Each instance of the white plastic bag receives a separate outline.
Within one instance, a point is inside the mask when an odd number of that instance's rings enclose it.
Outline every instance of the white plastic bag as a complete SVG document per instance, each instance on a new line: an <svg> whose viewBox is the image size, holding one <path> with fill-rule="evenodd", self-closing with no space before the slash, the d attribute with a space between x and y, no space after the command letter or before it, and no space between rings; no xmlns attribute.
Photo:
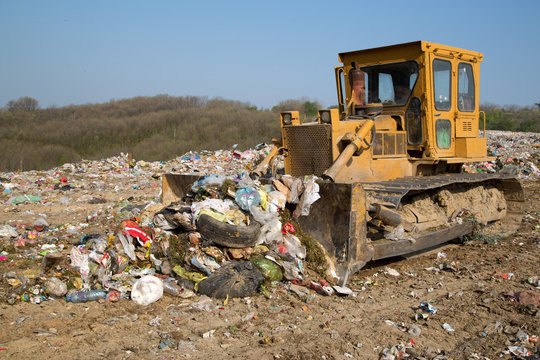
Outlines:
<svg viewBox="0 0 540 360"><path fill-rule="evenodd" d="M315 177L306 182L305 189L295 210L294 215L296 218L300 216L308 216L310 212L310 208L313 203L320 198L319 191L319 185L315 181Z"/></svg>
<svg viewBox="0 0 540 360"><path fill-rule="evenodd" d="M230 201L226 201L219 199L207 199L200 202L195 202L191 204L191 209L193 216L193 223L198 219L199 214L202 209L212 209L218 212L222 213L226 213L230 208Z"/></svg>
<svg viewBox="0 0 540 360"><path fill-rule="evenodd" d="M301 243L299 239L295 236L289 233L288 233L283 236L283 241L286 249L289 254L293 256L298 258L303 259L306 257L306 249Z"/></svg>
<svg viewBox="0 0 540 360"><path fill-rule="evenodd" d="M133 261L136 261L135 250L132 237L128 233L125 237L121 232L118 232L118 236L123 247L124 253L127 256Z"/></svg>
<svg viewBox="0 0 540 360"><path fill-rule="evenodd" d="M285 195L279 191L272 191L268 193L267 204L268 202L268 210L273 212L277 212L279 207L279 209L284 209L286 204L287 199Z"/></svg>
<svg viewBox="0 0 540 360"><path fill-rule="evenodd" d="M222 186L223 182L227 179L225 175L212 174L203 179L200 183L200 185L204 187L209 186Z"/></svg>
<svg viewBox="0 0 540 360"><path fill-rule="evenodd" d="M87 279L89 275L90 270L89 269L89 256L88 252L84 249L76 247L72 247L70 255L71 262L71 266L77 269L80 273L83 280Z"/></svg>
<svg viewBox="0 0 540 360"><path fill-rule="evenodd" d="M252 180L247 172L243 172L239 181L238 180L237 188L254 187L258 186L257 185L257 183L253 180Z"/></svg>
<svg viewBox="0 0 540 360"><path fill-rule="evenodd" d="M261 227L257 243L258 245L262 244L273 245L280 243L282 240L281 223L277 217L271 221Z"/></svg>
<svg viewBox="0 0 540 360"><path fill-rule="evenodd" d="M304 187L303 182L301 178L297 178L295 179L294 179L291 185L291 191L289 197L289 202L295 204L299 203L299 199L304 190Z"/></svg>
<svg viewBox="0 0 540 360"><path fill-rule="evenodd" d="M18 234L15 228L9 225L4 225L0 227L0 237L10 237L14 238L18 236Z"/></svg>
<svg viewBox="0 0 540 360"><path fill-rule="evenodd" d="M265 211L261 209L257 206L250 206L250 211L254 219L262 225L264 225L272 221L277 218L278 218L278 213L269 211L269 210Z"/></svg>
<svg viewBox="0 0 540 360"><path fill-rule="evenodd" d="M146 306L160 299L163 295L163 285L162 281L158 278L154 276L149 275L143 277L136 281L132 288L131 295L131 299L136 303L140 305Z"/></svg>

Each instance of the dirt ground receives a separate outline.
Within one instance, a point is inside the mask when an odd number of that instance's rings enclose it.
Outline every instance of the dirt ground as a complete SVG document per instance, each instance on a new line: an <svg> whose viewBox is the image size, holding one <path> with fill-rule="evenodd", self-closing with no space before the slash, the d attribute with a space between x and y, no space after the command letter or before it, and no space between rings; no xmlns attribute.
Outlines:
<svg viewBox="0 0 540 360"><path fill-rule="evenodd" d="M141 359L363 359L392 358L391 346L397 346L393 356L432 359L511 359L508 347L522 345L534 355L540 350L540 312L537 305L524 305L506 293L528 291L539 298L540 290L525 282L528 278L540 275L540 181L527 179L524 183L526 198L524 220L518 234L495 243L477 240L447 245L423 254L371 264L356 274L348 284L355 294L345 297L320 295L306 288L306 295L300 297L289 291L284 283L249 298L205 301L201 296L184 299L167 296L145 307L128 300L111 303L103 302L69 303L64 300L50 300L35 304L20 301L12 306L0 300L0 357L14 359L80 358ZM62 225L62 232L71 225L75 227L96 212L104 221L90 224L83 232L90 233L109 221L113 224L117 205L132 196L130 203L142 203L160 193L158 180L151 180L135 188L112 191L111 187L79 188L68 206L50 199L50 206L31 204L6 207L0 215L0 224L31 223L42 213L53 226ZM0 262L0 273L26 274L40 264L39 256L32 257L27 246L11 250L9 261ZM427 302L438 310L434 313L423 312L419 302ZM94 197L107 198L106 204L87 204ZM414 319L417 313L430 315L426 320ZM454 331L445 330L442 324L449 324ZM4 292L10 290L4 281L1 286ZM523 340L523 333L529 336L528 342ZM73 239L81 237L74 232ZM67 239L59 238L59 244Z"/></svg>

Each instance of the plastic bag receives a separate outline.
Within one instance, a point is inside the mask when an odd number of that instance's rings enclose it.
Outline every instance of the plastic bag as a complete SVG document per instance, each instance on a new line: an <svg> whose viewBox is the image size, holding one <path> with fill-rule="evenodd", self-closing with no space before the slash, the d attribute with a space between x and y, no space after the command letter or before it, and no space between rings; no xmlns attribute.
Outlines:
<svg viewBox="0 0 540 360"><path fill-rule="evenodd" d="M241 188L237 190L235 196L235 200L238 205L241 209L246 211L250 209L251 206L257 206L261 204L261 200L260 195L256 188L250 187L244 187L246 188Z"/></svg>
<svg viewBox="0 0 540 360"><path fill-rule="evenodd" d="M167 220L163 214L159 213L158 213L154 215L154 224L159 228L163 230L172 230L176 229L176 226L172 224L168 221Z"/></svg>
<svg viewBox="0 0 540 360"><path fill-rule="evenodd" d="M255 187L256 185L254 181L250 178L248 173L247 172L243 172L241 175L237 185L239 187L237 188Z"/></svg>
<svg viewBox="0 0 540 360"><path fill-rule="evenodd" d="M302 259L306 258L306 249L301 243L299 239L295 236L289 233L283 235L283 248L286 252L295 257Z"/></svg>
<svg viewBox="0 0 540 360"><path fill-rule="evenodd" d="M210 209L201 209L198 214L198 216L205 214L221 222L227 222L227 218L225 214L223 213L217 212Z"/></svg>
<svg viewBox="0 0 540 360"><path fill-rule="evenodd" d="M303 279L303 264L301 260L288 255L284 255L280 254L274 256L266 254L265 258L278 264L282 269L284 278L289 281L293 281L297 279Z"/></svg>
<svg viewBox="0 0 540 360"><path fill-rule="evenodd" d="M140 305L146 306L160 299L163 295L163 286L162 281L158 278L154 276L148 275L150 276L145 276L136 281L132 288L131 295L131 299L136 303Z"/></svg>
<svg viewBox="0 0 540 360"><path fill-rule="evenodd" d="M261 227L257 243L258 245L262 244L273 245L280 243L282 240L281 223L276 216L273 220L267 223Z"/></svg>
<svg viewBox="0 0 540 360"><path fill-rule="evenodd" d="M120 232L117 233L118 237L123 247L124 252L132 261L136 261L135 250L132 239L129 235L125 236Z"/></svg>
<svg viewBox="0 0 540 360"><path fill-rule="evenodd" d="M226 180L226 176L223 175L213 174L204 178L200 183L201 186L222 186L223 182Z"/></svg>
<svg viewBox="0 0 540 360"><path fill-rule="evenodd" d="M9 225L4 225L0 227L0 237L10 237L14 238L18 236L18 234L15 228Z"/></svg>
<svg viewBox="0 0 540 360"><path fill-rule="evenodd" d="M92 241L92 249L100 253L104 253L108 245L108 242L106 238L104 237L98 237L100 238L90 240Z"/></svg>
<svg viewBox="0 0 540 360"><path fill-rule="evenodd" d="M70 256L71 262L71 266L77 269L80 273L82 278L85 279L89 276L89 254L83 249L74 246L71 250Z"/></svg>
<svg viewBox="0 0 540 360"><path fill-rule="evenodd" d="M391 231L390 232L386 232L384 233L384 237L389 240L395 241L404 240L408 240L413 243L417 241L413 237L407 236L406 237L405 231L403 225L400 224Z"/></svg>
<svg viewBox="0 0 540 360"><path fill-rule="evenodd" d="M190 263L195 267L208 275L209 275L221 267L212 257L210 257L203 253L195 253L191 258Z"/></svg>
<svg viewBox="0 0 540 360"><path fill-rule="evenodd" d="M251 260L252 264L257 267L262 274L265 279L269 281L281 281L283 278L283 274L280 267L274 262L264 258L256 257Z"/></svg>
<svg viewBox="0 0 540 360"><path fill-rule="evenodd" d="M287 199L285 195L279 191L271 191L268 195L268 200L267 198L268 206L268 210L270 211L277 212L279 208L280 209L281 209L285 208Z"/></svg>
<svg viewBox="0 0 540 360"><path fill-rule="evenodd" d="M46 228L49 227L49 223L43 218L39 218L34 222L34 226L35 230L40 231L41 231Z"/></svg>
<svg viewBox="0 0 540 360"><path fill-rule="evenodd" d="M67 290L67 285L59 279L55 277L51 278L45 282L45 287L48 294L57 297L62 297L66 295L68 288Z"/></svg>
<svg viewBox="0 0 540 360"><path fill-rule="evenodd" d="M254 219L262 225L264 225L272 221L277 218L278 218L278 216L277 212L265 211L260 209L256 206L250 206L250 211Z"/></svg>
<svg viewBox="0 0 540 360"><path fill-rule="evenodd" d="M220 199L207 199L201 202L195 202L191 205L191 209L193 216L194 223L198 218L199 214L202 209L212 209L218 212L224 213L230 209L230 203Z"/></svg>
<svg viewBox="0 0 540 360"><path fill-rule="evenodd" d="M295 204L299 203L299 199L304 190L304 185L301 178L298 178L294 179L291 185L291 191L289 197L289 202Z"/></svg>
<svg viewBox="0 0 540 360"><path fill-rule="evenodd" d="M320 198L319 191L319 185L315 181L315 177L306 182L304 191L296 208L294 212L294 217L304 216L308 216L310 212L310 208L313 203Z"/></svg>
<svg viewBox="0 0 540 360"><path fill-rule="evenodd" d="M261 202L260 206L261 206L263 210L266 210L267 208L267 193L263 190L258 190L258 192L260 196Z"/></svg>

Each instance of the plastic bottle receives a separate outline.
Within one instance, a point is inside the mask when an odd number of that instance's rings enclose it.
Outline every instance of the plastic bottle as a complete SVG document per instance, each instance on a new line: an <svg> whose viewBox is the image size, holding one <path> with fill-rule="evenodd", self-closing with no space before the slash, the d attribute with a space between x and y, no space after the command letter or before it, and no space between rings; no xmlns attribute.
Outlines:
<svg viewBox="0 0 540 360"><path fill-rule="evenodd" d="M95 301L101 299L105 299L107 296L107 292L103 290L92 290L88 291L81 291L74 293L71 295L66 297L66 300L72 302L76 302L76 303L80 302Z"/></svg>
<svg viewBox="0 0 540 360"><path fill-rule="evenodd" d="M174 296L179 296L183 293L184 289L184 287L179 285L174 281L170 279L168 280L163 280L163 292L169 295Z"/></svg>

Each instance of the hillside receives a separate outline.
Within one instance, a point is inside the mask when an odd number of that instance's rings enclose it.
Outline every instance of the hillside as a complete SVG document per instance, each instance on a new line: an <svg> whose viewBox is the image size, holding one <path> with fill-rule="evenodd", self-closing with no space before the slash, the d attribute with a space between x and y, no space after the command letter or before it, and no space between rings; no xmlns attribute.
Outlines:
<svg viewBox="0 0 540 360"><path fill-rule="evenodd" d="M30 111L0 111L0 169L10 170L44 169L83 159L98 159L111 156L121 152L132 153L136 159L142 159L151 161L171 159L190 150L230 148L235 143L241 148L251 147L261 142L268 142L279 133L279 115L269 110L258 110L249 104L219 99L208 99L200 97L172 97L165 94L152 97L139 97L100 104L79 105Z"/></svg>

